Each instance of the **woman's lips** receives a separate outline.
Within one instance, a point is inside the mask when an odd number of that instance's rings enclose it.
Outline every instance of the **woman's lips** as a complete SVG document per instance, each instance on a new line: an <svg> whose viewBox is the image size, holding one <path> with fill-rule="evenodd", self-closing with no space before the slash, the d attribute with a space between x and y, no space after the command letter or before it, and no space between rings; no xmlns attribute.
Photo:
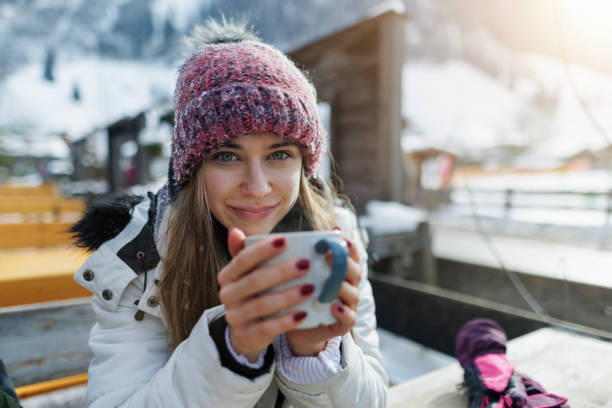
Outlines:
<svg viewBox="0 0 612 408"><path fill-rule="evenodd" d="M235 214L241 218L250 220L261 219L265 218L272 213L277 206L277 204L271 206L251 207L240 207L228 206Z"/></svg>

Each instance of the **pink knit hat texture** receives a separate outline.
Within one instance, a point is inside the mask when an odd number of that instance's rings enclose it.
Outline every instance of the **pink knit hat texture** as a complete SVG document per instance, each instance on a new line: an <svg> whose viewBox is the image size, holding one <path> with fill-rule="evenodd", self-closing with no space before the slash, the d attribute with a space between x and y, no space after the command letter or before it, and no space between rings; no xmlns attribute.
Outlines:
<svg viewBox="0 0 612 408"><path fill-rule="evenodd" d="M181 187L190 179L205 155L224 145L230 139L251 133L272 132L284 139L295 142L301 150L306 176L316 173L321 155L326 148L325 139L326 132L321 123L318 114L315 89L302 72L281 52L269 45L255 41L203 44L184 63L180 69L174 95L175 113L175 122L171 148L173 181Z"/></svg>

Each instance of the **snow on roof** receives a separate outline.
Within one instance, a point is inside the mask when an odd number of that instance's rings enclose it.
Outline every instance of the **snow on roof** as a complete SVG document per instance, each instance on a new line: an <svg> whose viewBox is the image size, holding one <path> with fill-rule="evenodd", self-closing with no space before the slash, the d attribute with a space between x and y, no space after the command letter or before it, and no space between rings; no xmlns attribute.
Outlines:
<svg viewBox="0 0 612 408"><path fill-rule="evenodd" d="M17 72L5 80L0 90L2 97L0 104L0 126L9 129L12 133L26 135L67 133L70 140L77 140L96 129L104 127L127 116L133 116L171 98L176 69L165 65L146 62L132 62L111 60L94 57L87 57L76 60L68 61L58 61L55 70L55 82L47 82L42 77L42 67L36 63ZM73 100L74 87L78 88L80 100Z"/></svg>
<svg viewBox="0 0 612 408"><path fill-rule="evenodd" d="M399 0L388 0L380 3L376 4L369 9L366 13L365 18L369 19L374 18L383 14L387 12L392 11L398 14L406 14L406 9L405 4Z"/></svg>
<svg viewBox="0 0 612 408"><path fill-rule="evenodd" d="M422 210L396 202L390 202L371 200L366 205L366 215L360 216L360 222L363 227L368 229L373 234L388 234L410 232L416 231L419 224L427 219L426 212Z"/></svg>

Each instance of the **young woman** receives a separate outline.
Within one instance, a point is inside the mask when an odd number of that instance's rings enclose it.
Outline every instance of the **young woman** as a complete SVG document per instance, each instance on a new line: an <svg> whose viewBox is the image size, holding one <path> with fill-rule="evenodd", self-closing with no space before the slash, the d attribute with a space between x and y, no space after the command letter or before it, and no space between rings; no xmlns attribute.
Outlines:
<svg viewBox="0 0 612 408"><path fill-rule="evenodd" d="M325 148L325 133L318 116L314 87L284 54L259 40L241 26L211 22L199 32L204 39L180 69L175 91L175 122L168 181L161 190L145 199L132 197L94 205L73 228L78 244L95 251L75 275L76 281L93 292L92 305L98 319L91 332L89 344L94 356L89 368L88 405L94 407L382 407L386 405L387 380L379 351L372 293L367 278L366 254L353 212L337 198L330 187L316 178L317 165ZM279 293L265 293L269 288L302 276L311 268L308 259L297 259L267 268L258 265L283 251L287 241L280 235L244 249L244 236L301 230L327 230L340 227L351 249L347 275L332 311L338 322L312 329L296 330L306 315L302 310L278 313L313 296L312 285L295 285Z"/></svg>

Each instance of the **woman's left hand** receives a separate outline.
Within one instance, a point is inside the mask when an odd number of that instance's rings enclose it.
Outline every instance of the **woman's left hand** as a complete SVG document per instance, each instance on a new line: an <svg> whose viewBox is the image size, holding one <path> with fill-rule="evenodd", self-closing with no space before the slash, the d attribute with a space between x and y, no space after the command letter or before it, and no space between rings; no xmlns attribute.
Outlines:
<svg viewBox="0 0 612 408"><path fill-rule="evenodd" d="M316 328L306 329L298 329L286 332L286 338L289 346L293 354L297 356L312 356L316 355L326 347L327 340L337 336L341 336L348 332L355 325L357 317L357 308L359 301L359 290L358 288L362 275L361 267L359 265L359 255L355 245L345 237L349 250L349 254L346 277L338 293L338 297L341 302L337 302L332 305L332 315L337 319L336 323L326 326L320 326ZM331 258L328 253L328 262L331 262Z"/></svg>

